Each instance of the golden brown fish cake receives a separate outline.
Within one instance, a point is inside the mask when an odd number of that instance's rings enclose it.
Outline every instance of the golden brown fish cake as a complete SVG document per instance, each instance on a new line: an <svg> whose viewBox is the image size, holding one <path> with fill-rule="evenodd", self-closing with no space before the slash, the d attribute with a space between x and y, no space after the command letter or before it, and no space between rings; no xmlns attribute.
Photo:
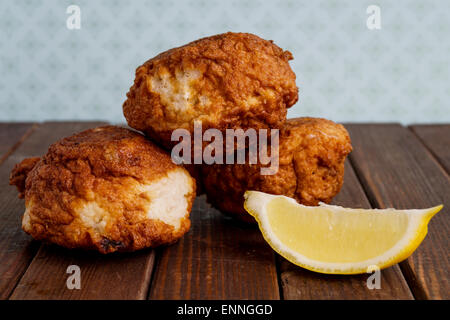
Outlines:
<svg viewBox="0 0 450 320"><path fill-rule="evenodd" d="M183 167L173 164L168 154L136 132L123 128L111 126L105 126L84 131L54 143L40 160L36 158L26 159L15 167L11 174L10 183L16 185L21 193L25 194L26 209L22 221L23 230L38 240L43 240L69 248L95 249L102 253L118 251L132 251L174 242L187 232L190 226L189 214L195 197L195 181Z"/></svg>
<svg viewBox="0 0 450 320"><path fill-rule="evenodd" d="M171 142L171 134L174 129L181 128L193 131L194 120L200 120L204 130L211 128L222 130L228 128L277 128L285 121L287 109L298 100L298 89L295 83L295 75L287 62L293 58L289 51L284 51L273 43L251 34L230 32L201 39L180 47L169 50L149 60L137 69L134 83L127 94L127 99L122 107L129 126L145 133L154 140L168 148L177 143Z"/></svg>
<svg viewBox="0 0 450 320"><path fill-rule="evenodd" d="M317 205L320 201L328 203L339 191L343 183L344 169L344 161L347 155L352 150L350 138L345 128L341 125L328 120L317 118L297 118L288 120L280 130L279 146L279 171L273 175L260 175L261 165L238 164L210 165L202 165L202 173L203 185L209 202L223 212L234 215L243 220L253 222L253 218L244 210L243 205L244 200L243 195L246 190L253 190L295 198L299 202L306 205Z"/></svg>

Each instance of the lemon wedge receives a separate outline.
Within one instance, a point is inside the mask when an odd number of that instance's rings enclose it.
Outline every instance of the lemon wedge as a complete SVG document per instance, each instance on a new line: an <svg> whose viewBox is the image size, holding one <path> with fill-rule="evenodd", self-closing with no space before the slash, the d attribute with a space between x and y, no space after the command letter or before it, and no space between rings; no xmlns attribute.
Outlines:
<svg viewBox="0 0 450 320"><path fill-rule="evenodd" d="M291 262L306 269L317 272L331 274L355 274L369 272L375 268L383 269L399 262L410 256L423 240L427 232L427 226L431 218L442 209L442 205L427 209L418 210L372 209L351 209L321 203L319 206L305 206L298 203L293 199L283 196L277 196L255 191L247 191L244 196L245 200L244 207L257 221L265 239L274 250Z"/></svg>

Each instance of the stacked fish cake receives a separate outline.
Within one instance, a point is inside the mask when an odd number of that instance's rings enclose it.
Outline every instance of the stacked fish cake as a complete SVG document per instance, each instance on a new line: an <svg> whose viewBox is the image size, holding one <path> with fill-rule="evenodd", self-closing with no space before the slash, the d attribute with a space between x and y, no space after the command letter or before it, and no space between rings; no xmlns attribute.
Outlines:
<svg viewBox="0 0 450 320"><path fill-rule="evenodd" d="M203 187L210 202L219 209L247 221L254 219L243 210L243 194L248 189L292 196L302 203L315 205L319 201L329 202L342 186L344 159L351 150L349 135L342 126L323 119L303 118L286 120L287 109L298 101L298 92L294 73L288 64L293 54L280 48L273 43L251 34L230 32L201 39L160 54L137 68L134 82L123 105L123 112L129 126L145 134L114 126L94 128L60 140L52 145L45 156L26 159L14 167L9 183L18 187L20 197L24 197L26 208L22 221L23 230L35 238L70 248L92 249L104 253L119 251L131 251L172 243L184 235L190 228L189 214L198 188ZM260 175L261 164L176 165L170 155L171 148L179 142L172 140L172 133L179 128L193 136L196 122L202 123L201 134L212 128L224 133L229 129L280 129L279 169L271 175ZM206 145L202 143L201 152Z"/></svg>

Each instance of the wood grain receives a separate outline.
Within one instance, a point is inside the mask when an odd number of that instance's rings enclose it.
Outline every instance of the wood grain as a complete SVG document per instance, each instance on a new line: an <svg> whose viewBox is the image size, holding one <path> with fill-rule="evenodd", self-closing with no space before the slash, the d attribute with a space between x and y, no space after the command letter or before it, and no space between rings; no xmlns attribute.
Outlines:
<svg viewBox="0 0 450 320"><path fill-rule="evenodd" d="M144 250L133 253L102 255L98 253L76 250L70 250L53 245L42 245L23 277L9 299L15 300L32 299L72 299L87 299L91 300L106 299L122 300L127 299L146 299L154 259L154 250ZM69 276L66 269L71 265L77 265L80 269L81 289L68 289L66 282Z"/></svg>
<svg viewBox="0 0 450 320"><path fill-rule="evenodd" d="M10 299L146 299L152 269L154 261L154 252L150 250L144 250L136 253L124 254L115 254L104 256L96 253L73 250L68 250L56 246L42 245L21 279L11 296ZM28 145L35 141L42 141L43 137L52 132L52 136L62 137L72 132L99 125L99 123L78 123L72 124L57 123L42 125L38 136L34 136L29 139ZM69 265L78 265L81 270L81 290L69 290L66 285L66 281L69 276L66 272Z"/></svg>
<svg viewBox="0 0 450 320"><path fill-rule="evenodd" d="M7 157L22 141L29 134L30 134L33 128L33 123L0 123L0 165Z"/></svg>
<svg viewBox="0 0 450 320"><path fill-rule="evenodd" d="M0 223L0 299L134 299L185 299L328 299L412 299L449 299L449 253L448 249L450 184L448 173L448 154L448 127L414 126L409 130L398 125L346 125L351 134L354 150L350 157L353 167L347 163L344 187L333 203L351 207L378 207L421 208L443 203L445 207L430 223L428 235L417 251L401 264L382 271L381 290L370 290L365 286L368 275L350 276L321 275L297 267L275 254L265 242L257 228L240 223L221 214L206 203L204 196L197 198L192 214L192 227L189 233L176 244L157 250L157 268L153 271L155 253L151 249L134 253L103 256L92 252L81 252L35 242L21 230L21 216L24 210L23 200L18 199L16 189L8 185L8 177L13 165L26 157L41 155L46 152L48 145L62 137L98 124L99 123L47 123L33 127L29 124L14 125L0 124ZM70 290L66 288L67 267L74 264L81 267L81 290ZM279 289L276 264L279 268Z"/></svg>
<svg viewBox="0 0 450 320"><path fill-rule="evenodd" d="M439 125L414 125L410 127L411 129L416 135L425 145L435 157L442 166L443 166L449 174L450 170L450 124L443 124Z"/></svg>
<svg viewBox="0 0 450 320"><path fill-rule="evenodd" d="M15 187L9 185L9 176L10 172L16 163L28 157L39 156L46 152L49 145L62 137L92 126L97 125L94 123L49 123L40 126L35 129L0 166L0 249L0 299L5 299L9 296L39 247L39 243L32 241L32 238L24 233L21 229L21 217L24 211L24 204L23 200L18 199Z"/></svg>
<svg viewBox="0 0 450 320"><path fill-rule="evenodd" d="M159 254L158 264L150 290L149 299L279 299L279 292L274 255L273 251L265 242L256 226L249 226L227 217L209 206L205 200L205 195L196 199L191 216L192 222L191 230L176 244L163 249Z"/></svg>
<svg viewBox="0 0 450 320"><path fill-rule="evenodd" d="M380 289L368 289L367 284L367 279L372 274L350 275L328 275L315 273L296 266L286 260L280 256L280 268L284 299L290 300L305 299L323 299L327 300L336 299L413 299L412 294L402 274L398 265L393 266L381 271ZM370 204L349 162L347 160L345 171L344 184L341 191L333 201L334 204L346 207L359 208L370 208Z"/></svg>
<svg viewBox="0 0 450 320"><path fill-rule="evenodd" d="M351 155L351 161L359 177L372 204L381 208L393 207L401 209L424 208L444 203L444 209L433 218L429 225L427 236L419 248L414 252L412 256L400 264L403 273L416 299L449 299L450 295L449 280L449 240L450 182L447 174L410 130L396 124L384 125L366 124L368 125L346 125L351 135L354 150Z"/></svg>

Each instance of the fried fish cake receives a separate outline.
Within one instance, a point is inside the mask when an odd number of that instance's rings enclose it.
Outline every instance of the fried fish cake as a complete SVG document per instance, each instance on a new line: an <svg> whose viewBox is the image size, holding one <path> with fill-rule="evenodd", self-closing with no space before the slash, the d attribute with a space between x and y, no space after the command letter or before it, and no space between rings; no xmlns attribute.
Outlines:
<svg viewBox="0 0 450 320"><path fill-rule="evenodd" d="M10 178L10 183L17 186L21 195L24 195L26 208L22 221L23 230L38 240L43 240L69 248L93 249L103 253L118 251L132 251L174 242L190 229L189 215L195 196L195 181L185 169L172 163L169 155L140 134L127 129L113 126L106 126L87 130L61 140L53 144L42 158L25 159L13 169Z"/></svg>
<svg viewBox="0 0 450 320"><path fill-rule="evenodd" d="M243 209L243 195L246 190L254 190L279 195L284 195L294 198L299 202L306 205L317 205L319 201L328 203L339 191L343 183L344 169L344 161L347 155L352 150L350 138L345 128L341 125L328 120L317 118L296 118L287 120L280 130L279 145L279 168L277 173L273 175L261 175L261 165L240 164L202 165L202 173L203 185L209 202L222 211L236 216L246 221L253 222L253 218Z"/></svg>
<svg viewBox="0 0 450 320"><path fill-rule="evenodd" d="M154 140L168 149L177 143L170 140L173 129L183 128L193 132L194 120L202 121L202 129L215 128L220 130L238 128L277 128L285 121L287 109L298 100L298 89L295 83L296 77L289 65L289 60L293 59L291 52L282 50L271 41L262 39L252 34L230 32L197 40L184 46L167 51L149 60L137 69L134 83L127 94L127 99L122 107L129 126L145 133Z"/></svg>

